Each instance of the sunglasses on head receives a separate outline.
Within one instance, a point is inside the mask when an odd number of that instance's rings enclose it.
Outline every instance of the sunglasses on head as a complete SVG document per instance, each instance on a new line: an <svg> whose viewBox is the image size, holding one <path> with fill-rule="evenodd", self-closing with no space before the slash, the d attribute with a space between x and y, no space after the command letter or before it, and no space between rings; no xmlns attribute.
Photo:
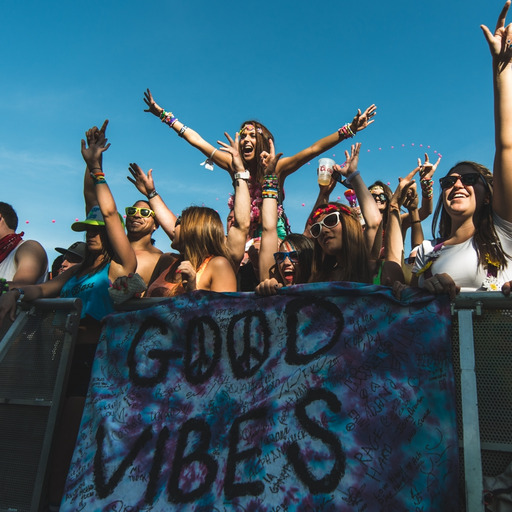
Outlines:
<svg viewBox="0 0 512 512"><path fill-rule="evenodd" d="M281 251L274 253L274 257L276 264L278 264L283 263L286 259L287 258L294 264L298 263L298 255L297 251L292 251L286 252Z"/></svg>
<svg viewBox="0 0 512 512"><path fill-rule="evenodd" d="M175 224L175 228L179 226L181 223L181 216L178 216L176 219Z"/></svg>
<svg viewBox="0 0 512 512"><path fill-rule="evenodd" d="M154 211L148 208L130 207L126 207L125 210L127 216L134 216L138 213L142 218L154 217L155 215Z"/></svg>
<svg viewBox="0 0 512 512"><path fill-rule="evenodd" d="M449 188L453 187L459 179L464 186L472 186L476 184L482 176L478 173L468 173L461 175L450 175L439 179L440 185L443 190Z"/></svg>
<svg viewBox="0 0 512 512"><path fill-rule="evenodd" d="M326 215L324 219L311 225L310 230L309 228L310 233L314 238L318 238L320 235L322 230L322 226L329 228L333 228L337 226L340 221L340 213L341 212L337 211Z"/></svg>
<svg viewBox="0 0 512 512"><path fill-rule="evenodd" d="M375 200L379 199L378 200L383 203L388 201L388 197L383 193L378 193L380 194L375 193L371 193L371 194Z"/></svg>

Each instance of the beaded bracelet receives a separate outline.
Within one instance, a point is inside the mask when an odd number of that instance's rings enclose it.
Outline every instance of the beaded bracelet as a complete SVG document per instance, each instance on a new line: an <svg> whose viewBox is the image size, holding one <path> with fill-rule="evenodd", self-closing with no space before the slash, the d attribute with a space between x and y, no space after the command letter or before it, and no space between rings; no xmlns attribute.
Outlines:
<svg viewBox="0 0 512 512"><path fill-rule="evenodd" d="M7 293L9 290L9 286L7 283L7 279L3 278L0 278L0 295L4 294L2 293Z"/></svg>
<svg viewBox="0 0 512 512"><path fill-rule="evenodd" d="M340 138L342 135L346 138L350 138L354 137L355 133L352 131L351 126L348 122L347 124L346 124L342 127L338 129L338 134Z"/></svg>
<svg viewBox="0 0 512 512"><path fill-rule="evenodd" d="M171 128L178 119L174 116L175 115L171 112L166 112L164 109L160 115L160 117L161 121L166 124L170 126Z"/></svg>
<svg viewBox="0 0 512 512"><path fill-rule="evenodd" d="M433 183L434 183L432 179L422 179L424 180L420 180L420 184L422 191L422 196L428 199L432 198L433 196Z"/></svg>
<svg viewBox="0 0 512 512"><path fill-rule="evenodd" d="M93 181L94 185L102 184L106 184L105 175L103 172L96 173L92 173L92 171L90 174Z"/></svg>
<svg viewBox="0 0 512 512"><path fill-rule="evenodd" d="M278 200L278 180L276 175L265 175L264 178L262 188L262 198L268 198Z"/></svg>

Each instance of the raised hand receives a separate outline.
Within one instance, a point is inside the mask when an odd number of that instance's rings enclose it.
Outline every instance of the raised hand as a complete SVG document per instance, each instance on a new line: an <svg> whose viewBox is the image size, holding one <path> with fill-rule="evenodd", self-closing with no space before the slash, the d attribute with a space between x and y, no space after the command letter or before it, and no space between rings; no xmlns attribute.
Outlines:
<svg viewBox="0 0 512 512"><path fill-rule="evenodd" d="M399 184L394 193L390 201L390 206L396 205L399 209L404 205L410 190L414 183L414 176L420 171L421 167L420 165L414 169L404 178L399 178Z"/></svg>
<svg viewBox="0 0 512 512"><path fill-rule="evenodd" d="M159 106L154 100L150 91L149 88L144 93L144 101L148 107L148 109L145 109L144 112L149 112L153 114L159 118L164 109Z"/></svg>
<svg viewBox="0 0 512 512"><path fill-rule="evenodd" d="M416 187L416 183L414 181L408 189L407 189L403 203L403 205L408 211L415 210L419 207L418 206L419 200Z"/></svg>
<svg viewBox="0 0 512 512"><path fill-rule="evenodd" d="M151 192L155 190L154 182L152 176L152 169L149 169L147 175L143 171L136 163L131 163L128 169L131 173L132 177L127 176L127 179L133 184L134 184L138 191L147 197Z"/></svg>
<svg viewBox="0 0 512 512"><path fill-rule="evenodd" d="M494 34L489 29L486 25L481 25L481 28L488 43L493 58L497 58L506 62L509 62L512 56L512 48L511 25L505 26L506 18L507 13L511 4L511 0L508 0L505 4L498 18Z"/></svg>
<svg viewBox="0 0 512 512"><path fill-rule="evenodd" d="M356 115L351 123L350 128L354 134L364 129L374 122L373 117L376 115L377 111L376 112L377 107L373 104L369 107L362 113L359 108Z"/></svg>
<svg viewBox="0 0 512 512"><path fill-rule="evenodd" d="M419 171L421 180L431 180L440 162L442 157L440 155L435 164L431 163L427 153L425 153L425 161L422 163L420 158L418 158L418 166L420 169Z"/></svg>
<svg viewBox="0 0 512 512"><path fill-rule="evenodd" d="M245 168L241 157L239 151L239 133L237 132L233 141L232 137L226 132L223 133L229 141L229 145L219 140L217 143L221 146L218 150L231 154L232 160L230 168L231 174L240 173L244 172Z"/></svg>
<svg viewBox="0 0 512 512"><path fill-rule="evenodd" d="M282 157L283 153L275 154L275 149L273 140L269 138L270 152L262 151L260 155L261 162L265 169L265 174L270 175L275 174L276 167L279 160Z"/></svg>
<svg viewBox="0 0 512 512"><path fill-rule="evenodd" d="M81 140L81 152L85 162L86 162L87 166L91 171L96 168L101 168L102 156L103 152L107 150L110 146L105 135L106 128L108 124L108 120L105 120L100 130L95 126L88 130L86 133L87 147L84 139Z"/></svg>

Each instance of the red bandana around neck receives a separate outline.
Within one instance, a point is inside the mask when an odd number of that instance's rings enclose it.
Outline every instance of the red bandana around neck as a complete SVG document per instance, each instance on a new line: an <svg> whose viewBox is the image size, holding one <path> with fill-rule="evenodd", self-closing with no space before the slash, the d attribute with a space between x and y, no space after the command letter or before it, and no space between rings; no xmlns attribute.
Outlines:
<svg viewBox="0 0 512 512"><path fill-rule="evenodd" d="M14 250L22 240L24 233L23 231L19 234L13 233L7 235L0 239L0 263L4 261L6 257L10 254L12 250Z"/></svg>

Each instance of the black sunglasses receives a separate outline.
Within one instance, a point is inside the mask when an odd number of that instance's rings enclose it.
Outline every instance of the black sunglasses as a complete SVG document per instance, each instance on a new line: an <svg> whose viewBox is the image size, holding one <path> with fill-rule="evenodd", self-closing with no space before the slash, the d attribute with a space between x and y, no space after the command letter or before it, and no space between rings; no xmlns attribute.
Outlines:
<svg viewBox="0 0 512 512"><path fill-rule="evenodd" d="M378 193L373 193L371 194L375 200L379 199L381 203L382 202L383 203L388 201L388 197L383 193L377 194Z"/></svg>
<svg viewBox="0 0 512 512"><path fill-rule="evenodd" d="M181 216L178 216L176 219L175 224L175 228L179 226L181 223Z"/></svg>
<svg viewBox="0 0 512 512"><path fill-rule="evenodd" d="M481 177L483 179L482 175L478 173L468 173L461 175L450 175L439 179L440 185L443 190L449 188L453 187L459 179L464 186L472 186L476 184Z"/></svg>

